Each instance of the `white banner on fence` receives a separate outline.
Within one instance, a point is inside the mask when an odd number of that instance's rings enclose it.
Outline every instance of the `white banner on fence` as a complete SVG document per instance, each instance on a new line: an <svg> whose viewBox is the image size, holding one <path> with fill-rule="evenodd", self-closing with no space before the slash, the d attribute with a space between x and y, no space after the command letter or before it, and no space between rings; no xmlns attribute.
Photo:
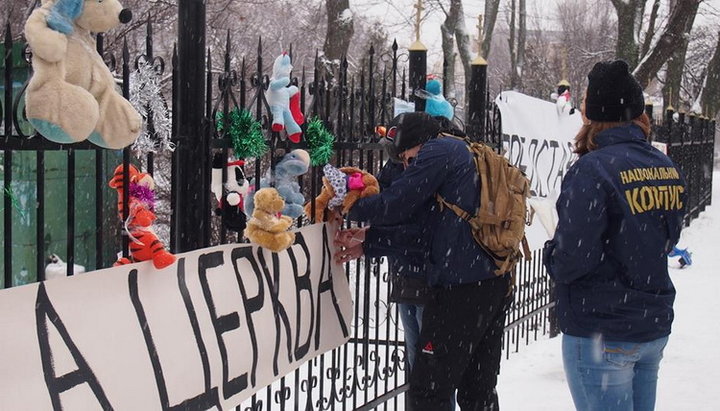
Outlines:
<svg viewBox="0 0 720 411"><path fill-rule="evenodd" d="M289 249L277 255L249 244L226 245L180 254L175 264L161 271L154 270L149 262L108 269L67 278L0 291L0 408L9 410L88 409L140 410L155 409L227 409L237 405L257 391L315 356L339 346L348 340L352 313L351 295L344 269L333 262L332 230L326 225L313 225L297 231L296 243Z"/></svg>
<svg viewBox="0 0 720 411"><path fill-rule="evenodd" d="M535 206L537 218L533 225L526 231L532 249L540 248L554 228L552 224L554 209L554 202L560 190L562 178L576 158L573 152L573 140L582 125L581 115L577 109L573 114L559 113L556 104L535 98L513 91L505 91L498 96L495 102L501 112L502 126L502 141L507 157L513 165L520 167L531 181L531 193L533 197L530 204Z"/></svg>

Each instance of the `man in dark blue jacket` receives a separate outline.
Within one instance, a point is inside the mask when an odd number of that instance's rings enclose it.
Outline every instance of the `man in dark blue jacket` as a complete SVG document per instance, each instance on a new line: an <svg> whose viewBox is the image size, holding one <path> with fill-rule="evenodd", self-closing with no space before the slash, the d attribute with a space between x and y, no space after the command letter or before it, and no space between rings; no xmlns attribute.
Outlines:
<svg viewBox="0 0 720 411"><path fill-rule="evenodd" d="M577 410L653 410L657 376L660 360L671 329L675 291L667 270L667 255L679 239L684 213L685 189L683 180L672 161L647 142L651 122L644 113L644 101L642 89L629 72L625 61L598 63L591 72L584 107L585 124L576 138L576 150L581 156L565 176L557 205L559 223L553 239L546 244L544 252L547 271L556 283L558 321L563 332L563 357L569 385Z"/></svg>
<svg viewBox="0 0 720 411"><path fill-rule="evenodd" d="M458 389L457 402L463 410L497 409L497 397L495 389L499 367L506 302L510 280L508 275L496 276L494 263L475 241L469 225L451 210L430 206L436 194L470 212L478 208L479 196L477 170L467 144L459 139L438 137L441 125L426 113L403 113L391 121L386 137L392 142L391 150L407 167L400 177L378 195L358 200L350 211L350 219L368 222L372 225L392 225L401 223L420 209L429 208L423 234L428 242L425 266L429 285L433 287L433 297L425 304L418 347L420 351L411 372L409 397L412 410L444 411L451 409L451 394Z"/></svg>
<svg viewBox="0 0 720 411"><path fill-rule="evenodd" d="M375 225L358 228L350 228L339 232L335 243L341 247L337 257L340 263L364 256L369 258L388 257L391 290L388 302L397 304L403 330L408 371L412 369L417 351L417 342L422 322L422 311L429 293L425 272L425 253L426 247L423 228L427 213L424 209L432 209L435 200L428 200L428 207L421 208L416 214L406 216L405 223L391 226ZM404 165L393 161L387 161L376 177L382 191L387 188L400 177L404 169Z"/></svg>

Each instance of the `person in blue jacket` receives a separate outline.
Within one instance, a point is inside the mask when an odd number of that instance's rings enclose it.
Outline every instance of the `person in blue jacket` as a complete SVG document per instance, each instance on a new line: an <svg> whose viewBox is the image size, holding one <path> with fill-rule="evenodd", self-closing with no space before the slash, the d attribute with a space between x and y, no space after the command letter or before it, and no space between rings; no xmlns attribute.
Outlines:
<svg viewBox="0 0 720 411"><path fill-rule="evenodd" d="M338 262L346 262L363 256L371 258L388 257L391 288L388 302L398 303L398 310L404 333L406 358L408 370L412 369L417 351L417 342L422 322L422 310L429 293L425 275L424 260L425 249L423 224L426 214L419 212L414 215L408 215L404 223L390 226L376 225L359 228L350 228L339 232L335 243L340 246ZM404 168L402 163L387 161L376 177L382 191L388 188L394 180L399 178Z"/></svg>
<svg viewBox="0 0 720 411"><path fill-rule="evenodd" d="M659 364L671 330L675 289L668 274L667 255L678 241L685 211L685 182L673 162L649 143L650 121L644 113L644 100L642 88L630 73L625 61L598 62L589 74L583 112L584 124L576 139L576 151L580 157L564 177L557 207L559 222L553 238L544 247L544 264L555 285L558 321L563 334L562 348L565 371L575 405L578 410L650 410L654 408Z"/></svg>
<svg viewBox="0 0 720 411"><path fill-rule="evenodd" d="M379 194L358 200L348 214L351 220L368 222L377 226L390 226L400 224L418 211L427 213L420 235L428 241L423 264L432 295L424 306L416 360L410 375L409 402L412 410L444 411L452 409L451 395L457 388L457 402L463 410L491 410L499 408L495 388L500 365L501 345L510 280L509 275L495 276L495 263L474 240L470 226L451 210L434 206L436 194L466 210L475 210L479 203L478 177L472 154L463 140L438 136L441 125L426 112L403 113L390 122L386 138L391 142L389 150L396 159L402 161L406 168L400 177Z"/></svg>

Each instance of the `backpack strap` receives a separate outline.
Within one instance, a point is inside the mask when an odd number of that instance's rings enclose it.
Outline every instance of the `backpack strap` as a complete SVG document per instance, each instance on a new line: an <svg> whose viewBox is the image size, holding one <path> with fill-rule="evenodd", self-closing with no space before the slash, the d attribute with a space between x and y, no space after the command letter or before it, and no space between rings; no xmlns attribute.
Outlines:
<svg viewBox="0 0 720 411"><path fill-rule="evenodd" d="M469 214L469 213L458 206L454 204L448 202L438 193L436 193L435 197L440 206L441 212L445 206L446 207L451 210L459 217L471 224L474 217Z"/></svg>
<svg viewBox="0 0 720 411"><path fill-rule="evenodd" d="M524 257L526 261L531 261L532 259L532 254L530 249L529 244L525 235L523 235L521 242L522 248L523 246L523 251Z"/></svg>

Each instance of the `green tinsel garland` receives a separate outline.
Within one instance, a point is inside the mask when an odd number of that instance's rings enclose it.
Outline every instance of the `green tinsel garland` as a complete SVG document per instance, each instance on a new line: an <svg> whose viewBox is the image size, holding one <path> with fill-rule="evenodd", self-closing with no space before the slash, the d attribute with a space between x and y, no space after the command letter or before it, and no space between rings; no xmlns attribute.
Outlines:
<svg viewBox="0 0 720 411"><path fill-rule="evenodd" d="M20 202L16 195L14 193L11 187L5 187L3 191L5 196L9 198L12 206L20 215L23 219L25 216L25 210L21 207ZM3 208L0 208L0 211L3 211Z"/></svg>
<svg viewBox="0 0 720 411"><path fill-rule="evenodd" d="M326 128L323 123L319 118L315 117L308 125L305 133L305 137L310 155L312 165L317 166L327 164L333 155L334 153L333 149L335 138Z"/></svg>
<svg viewBox="0 0 720 411"><path fill-rule="evenodd" d="M240 109L236 107L228 113L228 126L227 133L230 137L232 142L235 156L240 159L255 158L262 157L269 149L262 132L261 123L255 120L250 112L244 109ZM225 114L219 111L216 115L217 132L221 133L225 132Z"/></svg>

